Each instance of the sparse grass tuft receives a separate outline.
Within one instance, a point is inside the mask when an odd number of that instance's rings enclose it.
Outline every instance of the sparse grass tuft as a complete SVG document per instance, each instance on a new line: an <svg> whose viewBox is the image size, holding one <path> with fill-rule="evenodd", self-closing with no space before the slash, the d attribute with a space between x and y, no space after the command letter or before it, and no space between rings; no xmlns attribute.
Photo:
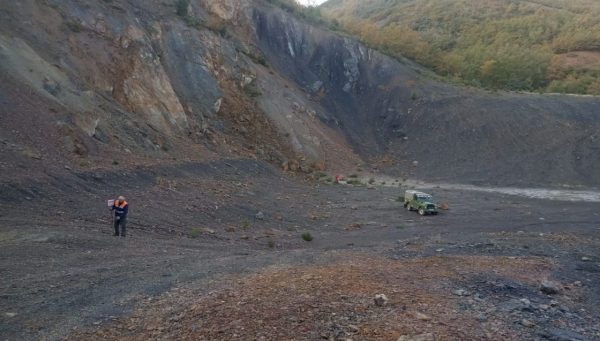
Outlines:
<svg viewBox="0 0 600 341"><path fill-rule="evenodd" d="M241 224L243 229L247 229L249 228L251 224L249 220L248 219L244 219Z"/></svg>
<svg viewBox="0 0 600 341"><path fill-rule="evenodd" d="M268 240L267 245L269 248L273 248L275 247L275 243L271 238L270 240Z"/></svg>

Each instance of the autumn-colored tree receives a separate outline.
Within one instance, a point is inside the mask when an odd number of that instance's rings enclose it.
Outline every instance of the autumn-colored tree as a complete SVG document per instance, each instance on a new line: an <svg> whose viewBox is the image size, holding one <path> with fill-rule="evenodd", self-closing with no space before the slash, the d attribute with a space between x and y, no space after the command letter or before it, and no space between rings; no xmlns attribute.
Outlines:
<svg viewBox="0 0 600 341"><path fill-rule="evenodd" d="M433 0L345 0L341 1L329 1L320 7L323 16L335 20L343 30L358 37L366 44L392 56L410 58L449 78L473 85L497 89L586 93L597 93L598 70L592 64L579 67L576 71L562 65L563 58L555 58L571 51L600 51L600 2L585 0L541 0L533 2L524 2L501 0L449 0L445 1Z"/></svg>

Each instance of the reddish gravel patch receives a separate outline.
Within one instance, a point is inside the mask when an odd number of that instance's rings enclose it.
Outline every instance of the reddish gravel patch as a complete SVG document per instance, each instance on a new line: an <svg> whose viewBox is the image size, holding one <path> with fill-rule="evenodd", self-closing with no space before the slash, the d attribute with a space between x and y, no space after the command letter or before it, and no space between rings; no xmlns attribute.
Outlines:
<svg viewBox="0 0 600 341"><path fill-rule="evenodd" d="M503 340L519 339L519 334L502 318L482 323L469 313L457 311L459 297L453 294L454 284L471 276L489 275L534 286L538 278L548 276L553 264L544 258L472 257L435 257L405 261L395 261L354 253L337 262L316 267L271 268L257 274L228 280L222 289L205 294L189 289L176 289L154 301L143 304L132 317L116 324L74 335L68 339L109 340L290 340L307 339L395 340L401 336L431 333L439 340L489 339L501 336ZM385 293L389 299L388 305L377 307L372 298L379 293Z"/></svg>

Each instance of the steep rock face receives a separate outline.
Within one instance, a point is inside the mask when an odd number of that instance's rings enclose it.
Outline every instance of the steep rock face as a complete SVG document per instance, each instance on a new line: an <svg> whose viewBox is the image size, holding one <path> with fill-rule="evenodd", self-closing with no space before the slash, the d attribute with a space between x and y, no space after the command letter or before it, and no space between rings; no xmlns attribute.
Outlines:
<svg viewBox="0 0 600 341"><path fill-rule="evenodd" d="M73 1L38 1L4 2L0 5L0 68L3 82L2 103L0 110L0 139L10 148L3 148L0 155L7 174L21 175L18 165L35 170L44 167L62 167L64 163L84 167L143 161L220 157L230 155L255 156L281 162L295 155L268 120L262 119L256 104L244 91L242 84L253 62L238 51L241 42L230 40L209 25L212 14L202 4L193 2L187 18L175 16L174 2L152 1L131 1L91 2ZM259 119L244 123L246 134L239 134L237 117L243 114L237 108L243 108ZM231 110L222 114L225 95ZM34 127L37 135L27 130Z"/></svg>
<svg viewBox="0 0 600 341"><path fill-rule="evenodd" d="M435 180L510 185L552 185L573 184L600 185L600 173L593 170L600 168L600 99L591 97L520 94L490 94L482 91L450 86L434 81L432 76L412 62L391 59L352 40L303 23L291 16L263 6L255 6L252 11L257 43L277 70L300 84L328 112L320 118L332 126L342 127L352 145L364 158L384 159L394 174Z"/></svg>
<svg viewBox="0 0 600 341"><path fill-rule="evenodd" d="M280 11L271 5L264 5L262 1L252 1L227 0L218 2L208 1L201 1L208 12L218 17L230 26L235 35L231 39L240 42L238 48L241 53L240 60L248 58L253 61L246 64L242 71L241 87L254 93L258 105L261 110L286 138L287 141L303 165L308 168L324 169L326 167L337 169L346 169L362 162L348 145L342 130L337 127L329 127L317 118L329 115L323 107L317 103L307 98L305 89L285 75L283 77L271 67L272 60L265 60L265 56L252 33L255 29L252 14L257 5L268 11L275 11L276 15L285 20L289 19L289 14Z"/></svg>

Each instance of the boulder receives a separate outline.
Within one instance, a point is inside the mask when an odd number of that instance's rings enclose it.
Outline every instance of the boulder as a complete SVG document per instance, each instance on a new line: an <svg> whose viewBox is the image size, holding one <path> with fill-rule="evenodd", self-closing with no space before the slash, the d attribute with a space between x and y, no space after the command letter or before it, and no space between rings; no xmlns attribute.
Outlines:
<svg viewBox="0 0 600 341"><path fill-rule="evenodd" d="M540 287L540 291L541 291L546 294L551 295L557 294L561 291L557 283L551 281L545 280L541 283Z"/></svg>
<svg viewBox="0 0 600 341"><path fill-rule="evenodd" d="M374 302L376 306L384 306L388 303L388 299L386 295L384 294L377 294L376 296L375 294Z"/></svg>

